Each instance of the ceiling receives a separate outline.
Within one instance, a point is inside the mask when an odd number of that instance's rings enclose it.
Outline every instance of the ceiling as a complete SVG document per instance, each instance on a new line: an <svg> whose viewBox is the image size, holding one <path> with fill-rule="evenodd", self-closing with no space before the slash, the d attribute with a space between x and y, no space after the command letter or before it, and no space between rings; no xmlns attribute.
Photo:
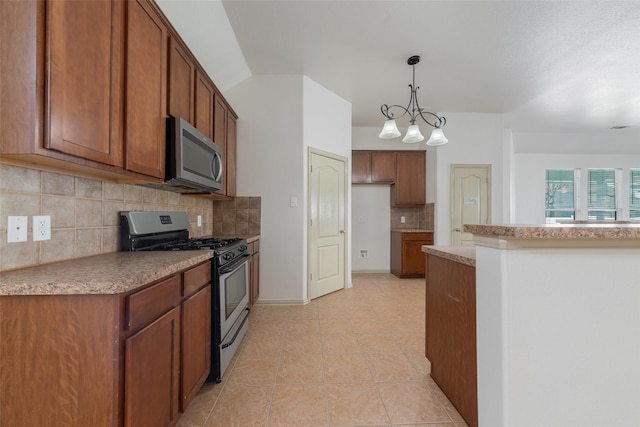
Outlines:
<svg viewBox="0 0 640 427"><path fill-rule="evenodd" d="M422 60L416 67L416 81L421 107L437 112L504 113L505 126L517 132L584 132L605 131L614 126L633 126L616 132L637 132L640 127L640 1L426 1L318 0L314 1L230 0L158 0L159 4L223 92L251 75L272 74L303 74L353 104L353 126L380 126L384 119L380 112L381 104L408 104L412 71L406 60L413 55L420 55Z"/></svg>

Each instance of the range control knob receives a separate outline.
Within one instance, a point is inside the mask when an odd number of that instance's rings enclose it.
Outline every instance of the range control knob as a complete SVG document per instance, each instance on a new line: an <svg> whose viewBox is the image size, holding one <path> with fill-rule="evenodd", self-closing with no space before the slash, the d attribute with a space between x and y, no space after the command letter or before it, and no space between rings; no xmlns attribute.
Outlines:
<svg viewBox="0 0 640 427"><path fill-rule="evenodd" d="M225 253L224 255L223 253L223 258L226 262L227 261L235 256L234 255L233 253Z"/></svg>
<svg viewBox="0 0 640 427"><path fill-rule="evenodd" d="M243 252L244 252L249 248L245 245L243 245L239 247L238 250L238 251Z"/></svg>

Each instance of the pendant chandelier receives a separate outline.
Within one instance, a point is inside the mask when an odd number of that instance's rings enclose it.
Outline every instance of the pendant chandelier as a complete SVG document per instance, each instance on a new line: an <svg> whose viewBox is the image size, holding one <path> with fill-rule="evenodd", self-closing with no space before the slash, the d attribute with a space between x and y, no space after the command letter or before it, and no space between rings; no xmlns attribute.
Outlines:
<svg viewBox="0 0 640 427"><path fill-rule="evenodd" d="M401 134L397 126L392 109L399 109L402 114L397 118L400 118L408 114L410 125L405 136L402 140L405 143L416 143L424 140L416 121L419 116L426 123L434 128L429 139L426 144L430 146L445 145L448 141L441 128L446 124L446 119L431 112L425 111L419 105L417 97L417 91L419 87L415 85L415 65L420 62L420 56L415 55L408 58L407 63L413 67L413 80L409 87L411 91L409 103L406 107L399 105L391 105L383 104L381 107L381 112L387 119L378 138L389 139L399 137Z"/></svg>

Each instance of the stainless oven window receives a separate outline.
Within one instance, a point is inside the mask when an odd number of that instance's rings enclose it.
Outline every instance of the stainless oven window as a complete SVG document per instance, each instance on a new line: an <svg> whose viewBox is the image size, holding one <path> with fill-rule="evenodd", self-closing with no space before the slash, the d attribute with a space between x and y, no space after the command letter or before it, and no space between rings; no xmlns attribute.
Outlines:
<svg viewBox="0 0 640 427"><path fill-rule="evenodd" d="M247 279L247 272L244 264L232 272L224 279L225 294L225 320L228 320L233 313L247 295L246 285Z"/></svg>

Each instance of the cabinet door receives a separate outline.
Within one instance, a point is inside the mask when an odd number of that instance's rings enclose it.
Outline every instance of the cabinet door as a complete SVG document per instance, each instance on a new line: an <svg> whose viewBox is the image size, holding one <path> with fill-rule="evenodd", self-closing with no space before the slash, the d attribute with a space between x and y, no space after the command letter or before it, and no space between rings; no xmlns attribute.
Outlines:
<svg viewBox="0 0 640 427"><path fill-rule="evenodd" d="M170 38L168 90L169 104L169 114L175 117L181 117L193 124L194 86L195 67L187 49L173 37Z"/></svg>
<svg viewBox="0 0 640 427"><path fill-rule="evenodd" d="M219 146L222 151L222 156L224 163L224 168L225 174L223 182L223 187L220 191L220 193L225 194L227 193L226 166L226 161L227 157L226 153L227 137L227 128L228 110L226 105L220 94L216 93L214 97L214 142Z"/></svg>
<svg viewBox="0 0 640 427"><path fill-rule="evenodd" d="M199 71L196 71L195 100L195 113L194 126L207 137L213 140L213 127L214 93L214 89L212 85L209 81L206 75Z"/></svg>
<svg viewBox="0 0 640 427"><path fill-rule="evenodd" d="M371 152L371 183L391 183L395 181L396 173L396 154L393 152Z"/></svg>
<svg viewBox="0 0 640 427"><path fill-rule="evenodd" d="M228 112L227 119L226 154L225 158L226 170L226 195L232 197L236 196L236 177L237 155L237 124L236 117L230 112Z"/></svg>
<svg viewBox="0 0 640 427"><path fill-rule="evenodd" d="M210 372L211 360L211 347L210 343L211 333L211 286L208 285L182 303L182 339L181 344L182 348L181 357L181 400L180 404L181 410L184 412L203 384Z"/></svg>
<svg viewBox="0 0 640 427"><path fill-rule="evenodd" d="M180 347L180 307L173 309L125 341L124 406L125 427L153 426L166 426L175 425L179 416L178 407L179 392L178 388Z"/></svg>
<svg viewBox="0 0 640 427"><path fill-rule="evenodd" d="M51 1L47 4L47 69L46 118L44 147L87 159L111 165L122 166L123 150L122 124L123 76L122 70L124 2L93 2Z"/></svg>
<svg viewBox="0 0 640 427"><path fill-rule="evenodd" d="M352 154L352 183L367 183L371 182L371 152L357 152L353 151Z"/></svg>
<svg viewBox="0 0 640 427"><path fill-rule="evenodd" d="M426 201L426 175L425 152L396 152L396 179L391 191L392 206L401 206L424 205Z"/></svg>
<svg viewBox="0 0 640 427"><path fill-rule="evenodd" d="M250 301L251 305L255 304L259 296L260 290L260 253L256 251L250 259Z"/></svg>
<svg viewBox="0 0 640 427"><path fill-rule="evenodd" d="M126 128L125 132L126 154L125 165L126 169L158 178L165 178L165 136L166 104L167 45L168 41L167 29L152 5L145 0L133 0L128 2L127 28L126 99Z"/></svg>

